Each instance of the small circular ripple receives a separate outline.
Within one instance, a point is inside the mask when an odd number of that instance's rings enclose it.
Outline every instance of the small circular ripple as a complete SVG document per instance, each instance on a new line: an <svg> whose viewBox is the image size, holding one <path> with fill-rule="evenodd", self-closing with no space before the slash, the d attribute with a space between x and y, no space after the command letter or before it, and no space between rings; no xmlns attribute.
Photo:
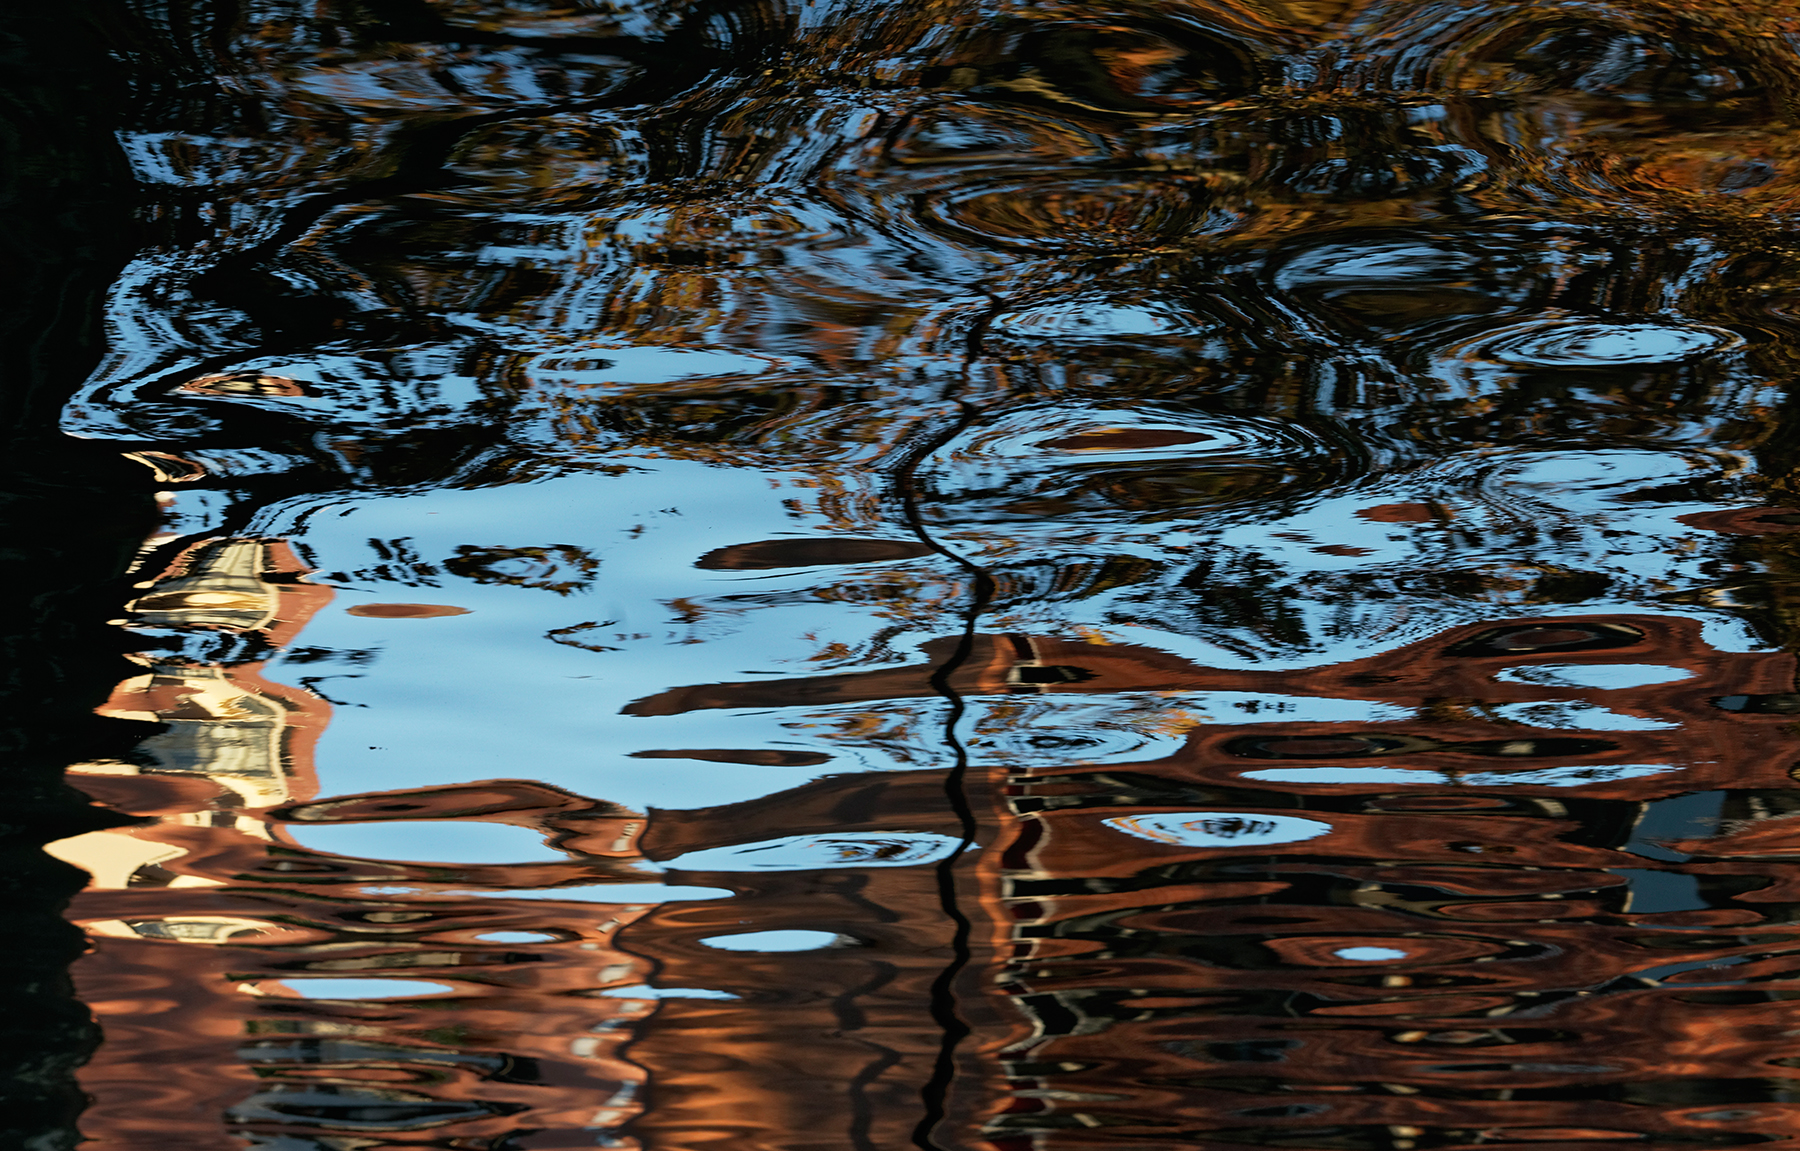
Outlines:
<svg viewBox="0 0 1800 1151"><path fill-rule="evenodd" d="M1678 364L1705 355L1730 350L1742 344L1741 337L1722 329L1693 324L1572 322L1560 322L1517 328L1485 344L1480 355L1519 367L1553 369L1605 368Z"/></svg>

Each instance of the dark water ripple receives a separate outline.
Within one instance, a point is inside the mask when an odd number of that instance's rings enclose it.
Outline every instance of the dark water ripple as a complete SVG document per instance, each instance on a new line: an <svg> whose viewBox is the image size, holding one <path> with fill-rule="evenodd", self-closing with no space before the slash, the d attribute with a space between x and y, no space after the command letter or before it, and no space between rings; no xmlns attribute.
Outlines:
<svg viewBox="0 0 1800 1151"><path fill-rule="evenodd" d="M106 356L61 413L84 451L131 460L162 510L110 613L135 666L100 707L118 748L69 768L97 812L47 850L93 876L70 913L93 941L74 976L105 1037L82 1072L84 1146L123 1151L503 1151L604 1146L666 1151L1345 1149L1742 1145L1800 1138L1800 817L1792 375L1800 294L1797 12L1784 2L1390 0L984 5L556 0L121 0L98 7L146 234L105 301ZM74 1146L75 1130L43 1127L31 1151Z"/></svg>

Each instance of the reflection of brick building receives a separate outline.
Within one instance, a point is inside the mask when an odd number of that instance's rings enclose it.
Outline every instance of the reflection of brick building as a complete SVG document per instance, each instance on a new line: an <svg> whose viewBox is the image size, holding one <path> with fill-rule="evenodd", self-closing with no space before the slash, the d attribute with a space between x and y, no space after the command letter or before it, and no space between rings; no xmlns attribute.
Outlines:
<svg viewBox="0 0 1800 1151"><path fill-rule="evenodd" d="M227 890L89 893L75 910L97 947L77 968L78 985L103 1024L106 1039L81 1081L94 1100L82 1127L102 1147L235 1148L256 1132L390 1139L496 1139L523 1127L568 1132L592 1142L595 1130L615 1127L630 1114L641 1073L614 1054L629 1025L653 1007L642 997L611 998L597 988L607 976L622 989L643 981L632 960L610 948L610 934L643 908L500 900L349 901L234 886ZM520 947L504 941L523 934L542 940ZM361 980L341 991L317 980Z"/></svg>
<svg viewBox="0 0 1800 1151"><path fill-rule="evenodd" d="M968 961L949 986L971 1034L957 1045L940 1145L1018 1148L1093 1142L1137 1148L1292 1141L1294 1146L1416 1146L1657 1136L1683 1140L1800 1133L1781 1065L1794 1056L1780 1020L1792 965L1780 929L1791 882L1778 858L1800 841L1785 718L1795 698L1791 655L1717 652L1683 619L1607 616L1478 623L1374 658L1294 673L1210 671L1152 650L1016 637L981 637L953 685L970 695L1158 692L1180 707L1206 691L1263 700L1255 718L1193 726L1174 755L1137 763L996 766L970 783L969 798L988 813L955 897L974 925ZM918 1083L936 1029L918 1009L831 1075L812 1066L811 1035L848 1033L826 1010L706 1004L658 1018L636 1049L653 1070L668 1051L706 1051L707 1086L688 1089L695 1114L657 1111L642 1126L649 1145L686 1148L708 1100L734 1099L726 1114L774 1114L766 1130L850 1130L873 1066ZM665 907L631 927L624 945L655 955L671 979L772 980L771 990L810 987L822 967L811 957L726 966L679 941L753 912L755 922L831 929L867 942L862 964L900 963L892 925L943 922L925 883L909 898L876 872L860 919L781 892L751 892L719 908ZM933 772L823 781L777 802L683 815L679 830L654 814L644 843L651 858L670 858L695 834L748 842L788 832L816 807L836 829L951 832ZM633 705L638 713L928 695L930 666L861 675L682 689ZM1386 714L1354 722L1283 721L1280 702L1310 698L1383 704ZM1130 833L1131 820L1179 812L1217 830L1195 845ZM1258 842L1274 816L1301 817L1321 830L1303 842ZM1656 681L1607 688L1602 668Z"/></svg>
<svg viewBox="0 0 1800 1151"><path fill-rule="evenodd" d="M1769 1013L1787 992L1738 983L1786 979L1785 938L1735 933L1782 914L1789 877L1764 859L1751 864L1723 858L1748 837L1800 843L1788 772L1795 755L1779 714L1793 697L1793 657L1715 652L1690 621L1613 615L1477 624L1370 659L1296 673L1206 673L1154 654L1035 642L1036 667L1067 669L1043 691L1234 689L1294 700L1324 696L1396 705L1413 713L1349 723L1245 722L1195 727L1178 753L1151 763L1017 771L1003 788L993 881L1018 943L997 991L1018 1006L1034 1033L1003 1053L1019 1091L986 1128L1001 1147L1127 1140L1134 1147L1277 1141L1298 1145L1451 1146L1524 1138L1539 1141L1800 1134L1800 1114L1769 1070L1793 1051ZM1205 844L1122 842L1122 822L1171 809L1213 814ZM1608 688L1572 669L1679 668L1643 686ZM1321 830L1297 842L1258 842L1273 816L1302 816ZM1758 1106L1720 1110L1721 1095Z"/></svg>
<svg viewBox="0 0 1800 1151"><path fill-rule="evenodd" d="M1456 777L1553 765L1589 769L1589 785L1603 784L1616 764L1678 767L1680 775L1619 775L1647 782L1602 793L1635 794L1731 783L1778 786L1788 778L1780 746L1759 735L1799 705L1792 656L1719 652L1703 640L1697 620L1660 616L1535 619L1471 625L1368 658L1297 671L1204 669L1156 649L1027 636L980 636L949 684L962 695L1023 694L1054 696L1131 692L1160 693L1175 706L1189 694L1220 692L1245 695L1257 722L1231 722L1209 715L1179 757L1188 772L1219 779L1277 763L1377 763ZM851 702L932 695L931 672L955 644L941 640L925 646L931 661L904 668L797 680L715 684L675 689L631 704L632 714L663 715L708 708ZM1604 667L1619 664L1673 669L1662 681L1619 689L1529 678L1534 666ZM1307 698L1351 700L1403 716L1371 722L1285 722L1279 717ZM1614 726L1577 735L1584 712L1562 715L1572 705ZM1694 760L1694 747L1708 748L1713 758ZM1538 715L1562 721L1554 725L1531 722ZM1309 785L1294 777L1283 785L1304 789ZM1680 738L1664 733L1680 724Z"/></svg>
<svg viewBox="0 0 1800 1151"><path fill-rule="evenodd" d="M97 875L75 910L98 944L80 972L109 1038L83 1080L98 1098L88 1133L115 1144L230 1148L276 1134L409 1145L550 1147L624 1139L661 1151L909 1146L922 1122L934 1145L1018 1151L1092 1142L1148 1148L1288 1141L1297 1146L1472 1146L1504 1137L1563 1143L1649 1132L1684 1141L1800 1131L1788 1086L1786 911L1796 821L1785 729L1795 700L1791 656L1715 652L1690 622L1653 615L1480 622L1367 660L1286 673L1207 670L1150 649L1031 637L980 637L952 685L974 698L1142 695L1192 717L1170 753L1134 762L981 758L953 797L941 770L829 776L777 796L718 808L636 814L538 784L510 781L316 800L300 752L322 710L244 666L153 671L111 706L204 726L276 718L294 730L280 738L183 736L146 766L94 765L83 786L159 823L102 834L155 857L99 851L91 835L58 846ZM566 862L483 866L350 859L301 848L284 827L377 819L488 820L537 828L570 856ZM870 674L682 689L633 705L641 713L930 695L929 666ZM960 803L979 823L971 850L759 868L755 849L809 835L953 844ZM732 898L607 904L601 885L644 881L644 861L666 866L668 883L731 890ZM837 943L786 954L721 950L718 938L767 931L812 931ZM320 979L373 979L332 999L308 996ZM421 981L418 996L366 997L385 980ZM1307 716L1308 701L1352 701L1360 711ZM504 892L559 888L572 898L519 899Z"/></svg>
<svg viewBox="0 0 1800 1151"><path fill-rule="evenodd" d="M753 850L737 866L711 871L670 871L669 881L732 889L731 900L664 904L624 930L621 946L650 960L662 983L723 989L741 997L737 1002L666 1002L628 1052L650 1075L650 1107L628 1130L649 1150L909 1147L944 1052L944 1020L936 1013L951 995L985 1013L976 1017L985 1044L997 1025L980 995L967 993L993 965L990 924L982 912L974 854L953 869L956 900L975 918L965 941L944 909L939 870L931 865L756 871ZM830 777L766 799L699 811L653 812L641 844L647 858L675 865L705 849L749 847L790 836L879 834L895 842L926 836L954 840L959 826L947 809L942 773L919 771ZM783 929L837 934L839 946L784 955L720 952L700 942L711 937ZM960 969L962 978L948 988L939 981Z"/></svg>
<svg viewBox="0 0 1800 1151"><path fill-rule="evenodd" d="M83 1129L103 1146L239 1147L238 1138L289 1132L341 1138L493 1140L522 1128L565 1133L575 1142L539 1141L532 1146L585 1146L632 1114L642 1073L616 1055L632 1024L653 1008L641 962L613 947L612 934L647 910L643 903L594 903L587 888L568 899L505 899L503 892L634 878L627 862L461 866L360 861L284 845L279 822L252 838L241 816L229 825L160 824L158 842L188 845L172 883L139 869L135 885L109 891L96 885L76 899L72 915L93 936L96 950L76 967L78 986L103 1023L106 1039L81 1081L95 1099ZM559 812L528 809L530 787L457 788L479 817L518 821ZM618 857L639 825L607 814L576 827L574 850L597 861ZM447 814L444 795L388 794L380 800L430 817ZM315 804L283 809L288 817L319 816Z"/></svg>

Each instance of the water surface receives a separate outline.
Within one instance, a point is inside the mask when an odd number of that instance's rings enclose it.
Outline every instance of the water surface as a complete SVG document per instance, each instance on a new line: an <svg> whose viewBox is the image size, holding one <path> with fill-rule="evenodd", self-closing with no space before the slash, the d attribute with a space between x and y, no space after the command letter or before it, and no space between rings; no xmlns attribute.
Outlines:
<svg viewBox="0 0 1800 1151"><path fill-rule="evenodd" d="M135 666L99 708L136 746L70 767L72 786L121 818L48 847L93 877L69 913L93 941L74 978L104 1037L81 1076L86 1146L127 1151L635 1148L643 1151L1377 1149L1780 1142L1800 1136L1797 739L1789 379L1796 357L1794 88L1800 31L1786 5L1409 0L1083 4L623 3L574 0L128 0L106 29L130 88L120 135L152 233L106 301L107 357L62 412L64 431L133 460L163 516L124 580L114 622Z"/></svg>

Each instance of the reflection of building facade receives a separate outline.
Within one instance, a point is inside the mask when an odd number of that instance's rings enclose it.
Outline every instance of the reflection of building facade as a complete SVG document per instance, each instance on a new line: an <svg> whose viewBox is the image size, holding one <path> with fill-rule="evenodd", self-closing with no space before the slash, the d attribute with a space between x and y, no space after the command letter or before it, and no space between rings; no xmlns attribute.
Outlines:
<svg viewBox="0 0 1800 1151"><path fill-rule="evenodd" d="M104 1027L105 1041L81 1081L94 1100L83 1129L102 1146L235 1147L302 1135L326 1138L499 1140L524 1128L588 1139L621 1125L634 1111L642 1072L616 1055L632 1024L654 1006L629 988L643 982L632 959L611 948L611 934L643 908L492 899L394 900L299 898L274 890L245 895L230 891L88 893L75 910L97 946L77 970L79 986Z"/></svg>
<svg viewBox="0 0 1800 1151"><path fill-rule="evenodd" d="M1178 761L1192 777L1225 783L1247 771L1276 772L1283 761L1296 764L1279 782L1304 792L1312 778L1335 792L1349 779L1317 764L1380 764L1393 783L1499 782L1497 774L1553 764L1559 775L1516 781L1552 787L1579 780L1595 794L1628 796L1721 785L1779 787L1790 778L1783 743L1766 738L1799 703L1790 655L1720 652L1705 641L1695 620L1650 615L1626 617L1563 616L1466 626L1368 658L1297 671L1208 670L1156 649L1046 637L978 635L948 684L960 694L1052 696L1153 693L1172 709L1203 713ZM799 680L726 683L677 688L632 703L632 714L661 715L713 708L770 706L783 699L844 703L931 696L934 661L901 668ZM1345 722L1283 719L1312 700L1352 700L1368 718ZM1650 682L1614 686L1603 677L1614 664L1627 676L1649 673ZM942 641L926 646L926 655L942 659L953 646Z"/></svg>
<svg viewBox="0 0 1800 1151"><path fill-rule="evenodd" d="M1767 862L1738 863L1697 842L1736 826L1780 827L1792 811L1791 746L1779 717L1744 715L1746 701L1791 699L1793 657L1715 652L1688 621L1640 617L1564 617L1467 628L1371 659L1302 673L1210 677L1154 657L1116 660L1066 644L1037 645L1044 662L1092 671L1082 688L1237 686L1274 701L1314 695L1398 703L1416 718L1352 723L1239 723L1195 729L1183 751L1156 763L1018 773L1000 806L1015 819L997 879L1021 945L1002 979L1034 1030L1008 1052L1026 1089L987 1130L1041 1147L1105 1140L1351 1139L1396 1147L1493 1139L1686 1138L1719 1131L1751 1115L1669 1104L1699 1082L1754 1082L1786 1047L1760 1026L1773 1000L1716 991L1720 967L1759 962L1773 975L1788 965L1744 935L1703 938L1697 932L1785 919ZM1121 854L1118 832L1170 805L1219 812L1196 840ZM1678 740L1657 732L1587 730L1569 739L1569 707L1603 704L1624 728L1681 724ZM1757 1095L1757 1132L1800 1131L1800 1115L1779 1087ZM1590 673L1586 686L1532 687L1532 670ZM1641 686L1605 687L1607 670L1664 673ZM1288 843L1271 817L1311 823ZM1636 1031L1623 1020L1655 1016L1655 1032ZM1589 835L1570 840L1572 805Z"/></svg>
<svg viewBox="0 0 1800 1151"><path fill-rule="evenodd" d="M958 686L972 694L1237 691L1261 701L1271 720L1195 726L1179 753L1147 762L995 768L969 787L988 815L957 895L974 924L967 964L953 981L958 1016L975 1030L958 1045L939 1146L1043 1147L1128 1142L1134 1147L1326 1139L1397 1148L1521 1136L1537 1140L1708 1137L1752 1121L1760 1134L1800 1132L1785 1086L1745 1088L1761 1107L1738 1112L1705 1103L1721 1083L1756 1083L1792 1049L1768 1020L1787 992L1718 991L1744 964L1786 987L1786 937L1737 934L1786 920L1786 866L1770 863L1798 843L1783 702L1792 699L1793 657L1716 652L1685 621L1646 617L1565 617L1474 625L1377 658L1295 673L1210 672L1153 651L1009 636L978 641ZM650 1146L689 1148L687 1125L770 1112L772 1130L854 1129L867 1053L832 1076L761 1051L776 1013L711 1004L653 1024L637 1050L657 1077L659 1052L706 1050L712 1112L659 1112L644 1122ZM819 785L811 794L649 826L644 844L653 859L681 855L700 828L742 843L808 828L808 810L871 812L867 825L836 819L836 830L952 832L933 773ZM840 931L885 954L892 925L933 913L930 888L881 885L880 913L836 919L813 899L761 911L762 892L713 909L662 908L627 933L677 979L684 959L733 988L758 976L703 961L690 938L739 917ZM1504 708L1534 708L1541 722L1595 702L1650 729L1680 718L1684 736L1535 729ZM1281 722L1278 701L1305 697L1381 701L1412 713L1370 722ZM797 683L797 698L925 691L927 670ZM920 1067L938 1031L920 1014L880 1038L890 1068L905 1035ZM1533 685L1586 668L1593 681L1663 672L1635 688ZM776 986L803 987L825 964L787 964ZM831 1031L831 1016L820 1007L796 1032ZM1571 840L1570 807L1601 833ZM707 701L726 707L734 686L717 685ZM743 685L761 701L783 685Z"/></svg>
<svg viewBox="0 0 1800 1151"><path fill-rule="evenodd" d="M367 897L367 883L418 880L429 888L549 886L572 878L567 867L477 868L464 871L333 861L293 847L278 820L315 821L369 814L345 803L307 804L316 791L311 749L329 716L329 705L308 691L268 682L258 661L205 664L146 660L146 673L121 685L103 712L166 725L139 746L144 762L78 764L71 782L113 808L155 821L61 840L49 850L93 875L70 912L96 945L75 973L106 1039L81 1079L95 1099L84 1128L101 1146L224 1148L282 1140L282 1130L326 1131L328 1139L500 1138L520 1127L588 1132L616 1128L632 1113L641 1073L614 1052L651 1004L628 989L644 981L637 962L613 949L610 936L645 907L462 897L407 901ZM132 606L142 626L225 633L268 648L284 645L331 597L279 542L225 539L190 547ZM637 823L547 788L498 786L443 795L387 796L380 815L492 818L531 825L573 815L581 821L559 830L596 858L628 856ZM507 944L519 938L538 945L527 953ZM398 972L400 999L383 992Z"/></svg>
<svg viewBox="0 0 1800 1151"><path fill-rule="evenodd" d="M85 1075L99 1144L316 1151L507 1151L638 1142L646 1151L1292 1147L1387 1151L1638 1138L1729 1143L1793 1134L1789 974L1792 658L1720 652L1667 608L1730 616L1739 556L1669 525L1741 531L1744 461L1781 458L1794 284L1774 235L1795 202L1788 15L1764 4L1503 5L1464 0L1202 2L1170 10L919 4L858 9L430 3L391 17L333 0L199 21L191 4L144 23L176 79L124 135L176 224L120 285L109 320L127 347L68 410L71 430L133 447L159 480L304 526L341 493L376 500L694 461L722 488L787 485L794 540L709 539L694 568L736 574L838 564L859 575L761 596L746 582L665 603L684 625L799 604L822 618L821 676L646 686L633 717L786 709L866 734L893 719L896 770L826 777L761 801L643 814L520 780L320 798L311 759L326 701L264 677L265 662L331 597L282 540L202 538L160 570L130 605L138 626L187 638L115 694L107 713L163 724L134 760L77 766L77 786L144 822L51 845L95 878L74 909L97 943L78 973L109 1037ZM492 821L540 830L565 860L483 867L305 849L307 825L386 820ZM551 541L470 540L439 567L393 547L369 582L420 587L446 573L563 596L618 566ZM1385 654L1277 673L1200 667L1152 646L1073 641L1100 621L1286 659L1314 632L1397 638ZM1029 705L1088 700L1154 716L1161 751L1105 755L1032 727ZM1558 508L1540 465L1616 449L1656 476ZM644 861L731 898L607 898L645 881ZM916 739L948 690L972 705L963 746ZM614 652L599 610L542 633L565 650ZM831 762L830 753L706 747L696 754L744 766ZM792 955L732 949L760 932L805 932ZM884 654L892 634L939 635L911 667ZM803 836L839 838L783 868L758 862ZM231 117L174 88L216 75ZM845 604L879 605L840 638L829 627ZM364 614L418 620L443 609L387 603ZM949 555L991 568L992 597Z"/></svg>
<svg viewBox="0 0 1800 1151"><path fill-rule="evenodd" d="M1541 1141L1647 1131L1679 1139L1744 1128L1712 1104L1644 1112L1696 1084L1761 1083L1788 1049L1770 1022L1786 994L1784 857L1796 843L1786 730L1795 697L1792 656L1715 651L1689 620L1643 615L1494 618L1361 660L1285 673L1204 669L1153 649L1017 635L977 636L948 684L972 701L1143 695L1194 718L1170 754L1134 761L1033 754L998 710L978 734L994 748L952 796L939 769L828 777L760 801L643 816L541 784L508 781L317 799L309 756L326 704L260 677L259 664L156 663L117 692L107 710L170 725L144 743L145 762L81 765L75 777L95 797L156 822L76 837L51 849L95 875L73 910L97 945L78 973L108 1037L82 1081L97 1099L86 1128L102 1145L279 1146L289 1138L555 1147L623 1139L664 1151L789 1147L806 1132L822 1146L1038 1149L1129 1139L1136 1147L1326 1137L1406 1149L1524 1129ZM308 587L260 541L191 557L137 602L165 623L282 643L307 617L249 584ZM471 865L352 859L300 847L305 824L471 819L533 828L568 855L566 863ZM637 713L931 697L931 666L864 674L675 689L632 705ZM730 899L605 901L606 884L642 883L654 864L670 883L731 891ZM719 951L732 935L800 931L837 942L787 956ZM1800 1129L1779 1085L1750 1090L1756 1131ZM760 868L760 851L811 836L841 854ZM920 852L960 840L959 802L980 824L966 855ZM1305 717L1320 700L1346 705L1334 719ZM1659 1030L1632 1029L1631 1013L1651 1011Z"/></svg>

